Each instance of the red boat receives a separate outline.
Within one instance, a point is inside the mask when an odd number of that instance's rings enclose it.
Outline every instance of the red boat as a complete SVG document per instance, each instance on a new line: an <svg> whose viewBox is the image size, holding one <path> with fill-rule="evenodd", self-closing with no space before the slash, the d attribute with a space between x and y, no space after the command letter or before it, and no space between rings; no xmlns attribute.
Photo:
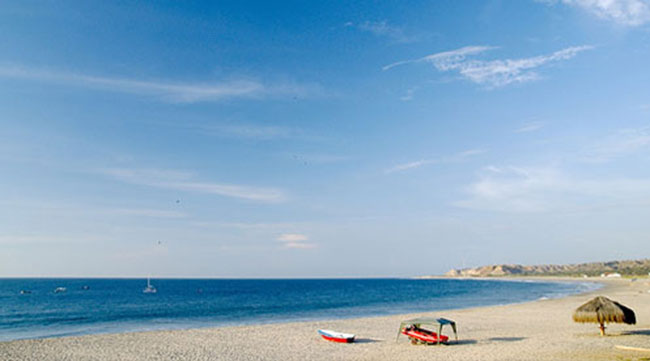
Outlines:
<svg viewBox="0 0 650 361"><path fill-rule="evenodd" d="M413 343L420 343L431 344L446 343L448 340L448 336L443 335L439 335L435 332L420 328L414 325L410 325L402 330L402 334L406 335Z"/></svg>
<svg viewBox="0 0 650 361"><path fill-rule="evenodd" d="M318 330L318 333L325 339L329 341L343 343L350 343L354 342L355 336L354 334L349 334L328 330L324 330L320 329L322 330Z"/></svg>

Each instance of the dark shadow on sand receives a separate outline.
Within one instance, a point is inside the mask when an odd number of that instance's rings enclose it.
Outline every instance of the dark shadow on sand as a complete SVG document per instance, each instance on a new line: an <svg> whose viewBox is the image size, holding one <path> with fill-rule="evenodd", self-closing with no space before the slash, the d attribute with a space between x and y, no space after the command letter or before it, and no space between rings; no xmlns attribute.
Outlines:
<svg viewBox="0 0 650 361"><path fill-rule="evenodd" d="M625 331L621 332L621 335L646 335L650 336L650 330L633 330L631 331Z"/></svg>
<svg viewBox="0 0 650 361"><path fill-rule="evenodd" d="M493 337L488 339L488 341L511 342L520 341L525 339L525 337Z"/></svg>
<svg viewBox="0 0 650 361"><path fill-rule="evenodd" d="M449 345L462 345L475 344L479 342L477 340L469 339L460 339L462 340L455 341L451 341L450 340Z"/></svg>
<svg viewBox="0 0 650 361"><path fill-rule="evenodd" d="M375 343L382 342L382 340L369 339L361 338L356 338L354 341L354 343Z"/></svg>

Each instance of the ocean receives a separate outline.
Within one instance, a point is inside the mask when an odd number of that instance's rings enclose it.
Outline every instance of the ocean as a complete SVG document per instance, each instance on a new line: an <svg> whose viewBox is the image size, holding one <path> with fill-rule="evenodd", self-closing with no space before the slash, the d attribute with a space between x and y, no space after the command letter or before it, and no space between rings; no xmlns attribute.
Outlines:
<svg viewBox="0 0 650 361"><path fill-rule="evenodd" d="M533 281L436 279L274 279L257 280L229 279L151 279L158 292L154 294L142 293L147 280L135 279L0 279L0 341L103 333L207 327L372 316L431 311L523 302L544 298L552 298L590 290L599 286L591 283L576 283ZM57 286L66 288L65 292L54 293ZM21 295L21 289L30 292Z"/></svg>

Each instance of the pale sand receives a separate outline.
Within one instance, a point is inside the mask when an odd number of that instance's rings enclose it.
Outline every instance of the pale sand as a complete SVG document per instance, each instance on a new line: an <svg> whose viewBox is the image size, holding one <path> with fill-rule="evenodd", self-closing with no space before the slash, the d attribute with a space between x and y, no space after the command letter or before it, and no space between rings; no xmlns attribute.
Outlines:
<svg viewBox="0 0 650 361"><path fill-rule="evenodd" d="M650 360L650 352L623 350L614 345L650 348L650 279L641 279L635 282L622 279L605 281L605 287L591 294L574 295L560 299L544 300L520 304L394 316L325 321L204 329L146 332L17 341L0 343L0 360L28 360L289 360L540 360ZM575 324L571 318L572 310L596 294L605 295L635 309L638 321L636 325L610 325L607 329L609 336L600 338L596 324ZM446 346L413 346L403 335L397 343L395 339L400 321L417 316L443 316L458 321L460 342ZM319 327L357 334L358 342L353 344L336 344L321 339L316 332Z"/></svg>

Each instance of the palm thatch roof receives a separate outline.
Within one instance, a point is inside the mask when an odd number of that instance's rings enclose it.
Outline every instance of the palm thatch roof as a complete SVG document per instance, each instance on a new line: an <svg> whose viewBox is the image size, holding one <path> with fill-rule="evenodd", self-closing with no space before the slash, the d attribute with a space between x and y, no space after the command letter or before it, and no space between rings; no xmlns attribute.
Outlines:
<svg viewBox="0 0 650 361"><path fill-rule="evenodd" d="M600 323L601 325L605 323L617 323L636 324L636 318L633 310L617 302L602 296L598 296L577 308L573 315L573 320L576 322L589 323Z"/></svg>

